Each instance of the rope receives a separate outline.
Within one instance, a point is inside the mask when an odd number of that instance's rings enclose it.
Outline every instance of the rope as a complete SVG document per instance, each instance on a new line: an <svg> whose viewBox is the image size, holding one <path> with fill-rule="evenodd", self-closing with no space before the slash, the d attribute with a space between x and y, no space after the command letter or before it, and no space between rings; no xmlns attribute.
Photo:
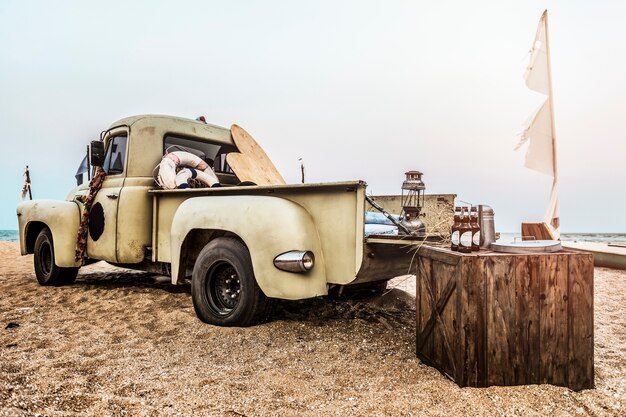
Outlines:
<svg viewBox="0 0 626 417"><path fill-rule="evenodd" d="M89 185L89 191L85 200L83 207L79 229L77 235L77 240L75 252L75 261L83 263L85 256L87 244L87 237L89 218L90 212L96 195L101 188L106 175L105 171L100 167L98 167Z"/></svg>

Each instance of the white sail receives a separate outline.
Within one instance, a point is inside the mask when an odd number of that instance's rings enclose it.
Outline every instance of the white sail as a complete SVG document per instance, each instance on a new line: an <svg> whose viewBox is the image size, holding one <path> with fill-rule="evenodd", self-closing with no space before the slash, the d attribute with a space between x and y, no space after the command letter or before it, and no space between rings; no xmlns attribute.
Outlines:
<svg viewBox="0 0 626 417"><path fill-rule="evenodd" d="M550 79L548 57L545 18L548 12L545 11L540 20L537 30L535 39L530 52L530 58L524 77L527 87L532 90L546 95L550 95Z"/></svg>
<svg viewBox="0 0 626 417"><path fill-rule="evenodd" d="M524 77L527 87L532 90L548 96L546 100L537 111L527 124L521 136L517 149L528 141L528 146L525 159L525 167L532 169L553 177L550 201L544 221L553 227L556 239L560 237L557 164L552 93L550 59L549 37L546 10L541 17L530 53L530 58Z"/></svg>
<svg viewBox="0 0 626 417"><path fill-rule="evenodd" d="M551 114L548 101L547 99L540 107L532 118L528 123L521 136L520 142L515 149L519 149L524 143L529 142L525 158L525 165L526 167L543 173L547 175L554 176L554 150L552 144L552 140L553 134L551 124Z"/></svg>

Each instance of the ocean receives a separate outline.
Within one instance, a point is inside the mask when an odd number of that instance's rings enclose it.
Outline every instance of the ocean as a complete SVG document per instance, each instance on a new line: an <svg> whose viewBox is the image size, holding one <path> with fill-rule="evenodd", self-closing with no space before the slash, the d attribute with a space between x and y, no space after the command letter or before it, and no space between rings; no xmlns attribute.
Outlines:
<svg viewBox="0 0 626 417"><path fill-rule="evenodd" d="M16 230L0 230L0 241L2 241L17 242L19 238L18 235L18 231Z"/></svg>
<svg viewBox="0 0 626 417"><path fill-rule="evenodd" d="M626 233L561 233L561 241L587 242L614 243L626 243ZM506 239L513 240L521 237L521 233L501 233L501 239Z"/></svg>
<svg viewBox="0 0 626 417"><path fill-rule="evenodd" d="M561 238L564 241L595 242L601 242L606 243L610 242L619 243L626 243L626 233L562 233ZM18 242L18 234L17 230L0 230L0 241ZM520 233L501 233L501 238L504 238L512 240L516 237L520 237Z"/></svg>

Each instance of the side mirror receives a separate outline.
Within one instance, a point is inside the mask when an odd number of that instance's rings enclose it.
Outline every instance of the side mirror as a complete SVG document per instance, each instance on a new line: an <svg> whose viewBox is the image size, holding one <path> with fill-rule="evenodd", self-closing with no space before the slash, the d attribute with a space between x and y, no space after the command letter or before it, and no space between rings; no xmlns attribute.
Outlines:
<svg viewBox="0 0 626 417"><path fill-rule="evenodd" d="M104 143L100 141L92 141L90 147L90 162L92 166L99 167L103 167L105 159L105 154Z"/></svg>

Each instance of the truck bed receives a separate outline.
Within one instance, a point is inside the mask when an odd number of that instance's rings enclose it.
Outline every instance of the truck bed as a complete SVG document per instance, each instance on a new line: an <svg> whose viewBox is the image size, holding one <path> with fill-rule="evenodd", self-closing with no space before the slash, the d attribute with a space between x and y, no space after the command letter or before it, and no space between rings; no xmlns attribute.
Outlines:
<svg viewBox="0 0 626 417"><path fill-rule="evenodd" d="M170 262L170 249L171 223L177 208L187 199L199 197L254 196L268 196L286 199L296 203L309 212L316 226L322 248L328 283L344 285L383 280L406 274L416 248L423 243L423 239L411 239L400 236L364 236L365 198L366 183L362 181L346 181L329 183L268 186L242 186L173 190L153 190L149 192L153 199L153 242L152 261Z"/></svg>

